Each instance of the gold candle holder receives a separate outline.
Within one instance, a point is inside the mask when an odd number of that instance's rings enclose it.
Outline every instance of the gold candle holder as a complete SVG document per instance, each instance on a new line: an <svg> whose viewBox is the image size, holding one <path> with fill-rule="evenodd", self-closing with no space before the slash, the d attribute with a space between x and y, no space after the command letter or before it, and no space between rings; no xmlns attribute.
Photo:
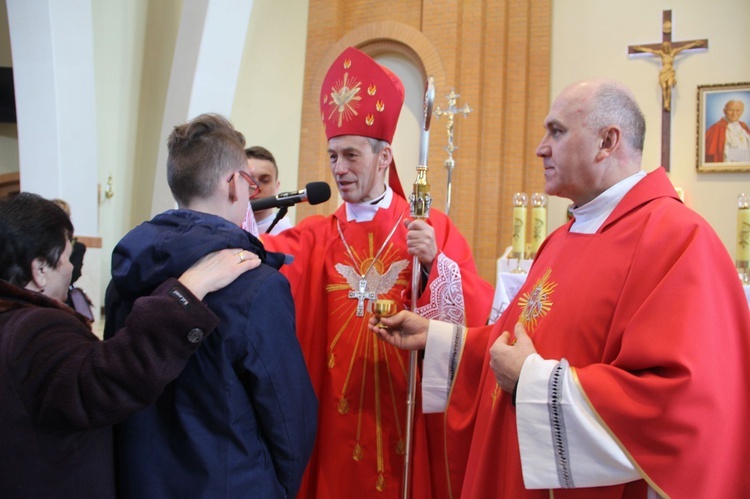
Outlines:
<svg viewBox="0 0 750 499"><path fill-rule="evenodd" d="M740 271L743 284L750 284L750 195L746 193L741 193L738 197L737 230L736 266Z"/></svg>
<svg viewBox="0 0 750 499"><path fill-rule="evenodd" d="M547 196L543 193L533 193L531 197L532 210L531 233L531 246L530 257L534 258L547 235Z"/></svg>

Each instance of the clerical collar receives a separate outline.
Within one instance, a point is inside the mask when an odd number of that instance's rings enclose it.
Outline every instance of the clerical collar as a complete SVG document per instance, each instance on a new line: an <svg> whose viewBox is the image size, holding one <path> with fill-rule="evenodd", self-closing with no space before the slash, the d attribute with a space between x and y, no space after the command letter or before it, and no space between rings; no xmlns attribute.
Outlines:
<svg viewBox="0 0 750 499"><path fill-rule="evenodd" d="M347 221L366 222L373 220L376 214L378 209L385 209L389 208L393 198L393 192L390 186L386 186L385 193L378 199L361 203L345 203L346 209Z"/></svg>
<svg viewBox="0 0 750 499"><path fill-rule="evenodd" d="M575 220L569 232L588 234L595 234L615 208L629 191L633 187L642 179L646 176L646 172L642 170L613 185L598 196L593 200L580 207L576 207L571 210Z"/></svg>

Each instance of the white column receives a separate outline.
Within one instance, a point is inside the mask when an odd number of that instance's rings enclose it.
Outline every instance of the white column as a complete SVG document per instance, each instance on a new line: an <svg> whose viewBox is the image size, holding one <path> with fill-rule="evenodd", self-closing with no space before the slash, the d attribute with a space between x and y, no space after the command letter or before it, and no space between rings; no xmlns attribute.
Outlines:
<svg viewBox="0 0 750 499"><path fill-rule="evenodd" d="M71 205L72 216L77 236L98 237L95 95L94 83L92 17L90 0L6 0L13 62L17 118L21 188L48 198L62 198Z"/></svg>
<svg viewBox="0 0 750 499"><path fill-rule="evenodd" d="M253 0L185 0L175 50L162 126L152 202L152 216L176 206L167 183L166 174L167 149L166 141L174 126L185 122L202 113L213 112L230 117Z"/></svg>

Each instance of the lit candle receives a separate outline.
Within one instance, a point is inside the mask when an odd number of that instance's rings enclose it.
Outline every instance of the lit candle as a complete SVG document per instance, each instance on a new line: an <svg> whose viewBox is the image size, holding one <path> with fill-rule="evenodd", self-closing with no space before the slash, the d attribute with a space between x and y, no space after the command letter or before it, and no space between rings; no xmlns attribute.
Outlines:
<svg viewBox="0 0 750 499"><path fill-rule="evenodd" d="M737 240L736 259L738 268L747 269L750 265L750 195L742 192L738 197L737 232Z"/></svg>
<svg viewBox="0 0 750 499"><path fill-rule="evenodd" d="M532 211L531 234L531 258L534 258L547 234L547 219L546 221L547 210L546 206L547 200L547 196L543 193L533 193L531 197Z"/></svg>
<svg viewBox="0 0 750 499"><path fill-rule="evenodd" d="M522 259L524 255L528 197L526 193L520 192L513 195L513 225L512 248L515 258Z"/></svg>

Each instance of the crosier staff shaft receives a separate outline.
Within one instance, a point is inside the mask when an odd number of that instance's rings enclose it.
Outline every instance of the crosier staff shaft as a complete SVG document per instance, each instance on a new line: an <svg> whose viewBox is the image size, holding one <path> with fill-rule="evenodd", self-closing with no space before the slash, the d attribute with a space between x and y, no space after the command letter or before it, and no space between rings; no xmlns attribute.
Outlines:
<svg viewBox="0 0 750 499"><path fill-rule="evenodd" d="M419 163L417 167L417 176L410 199L412 218L424 219L428 217L431 203L430 186L427 180L427 160L429 145L429 131L435 92L433 78L428 76L424 101L424 119L420 139L420 146ZM409 357L409 364L406 409L404 470L402 495L403 499L409 498L413 433L418 355L417 350L411 350ZM412 306L415 310L419 296L421 273L421 263L416 255L413 259L412 276L412 289L411 300Z"/></svg>

